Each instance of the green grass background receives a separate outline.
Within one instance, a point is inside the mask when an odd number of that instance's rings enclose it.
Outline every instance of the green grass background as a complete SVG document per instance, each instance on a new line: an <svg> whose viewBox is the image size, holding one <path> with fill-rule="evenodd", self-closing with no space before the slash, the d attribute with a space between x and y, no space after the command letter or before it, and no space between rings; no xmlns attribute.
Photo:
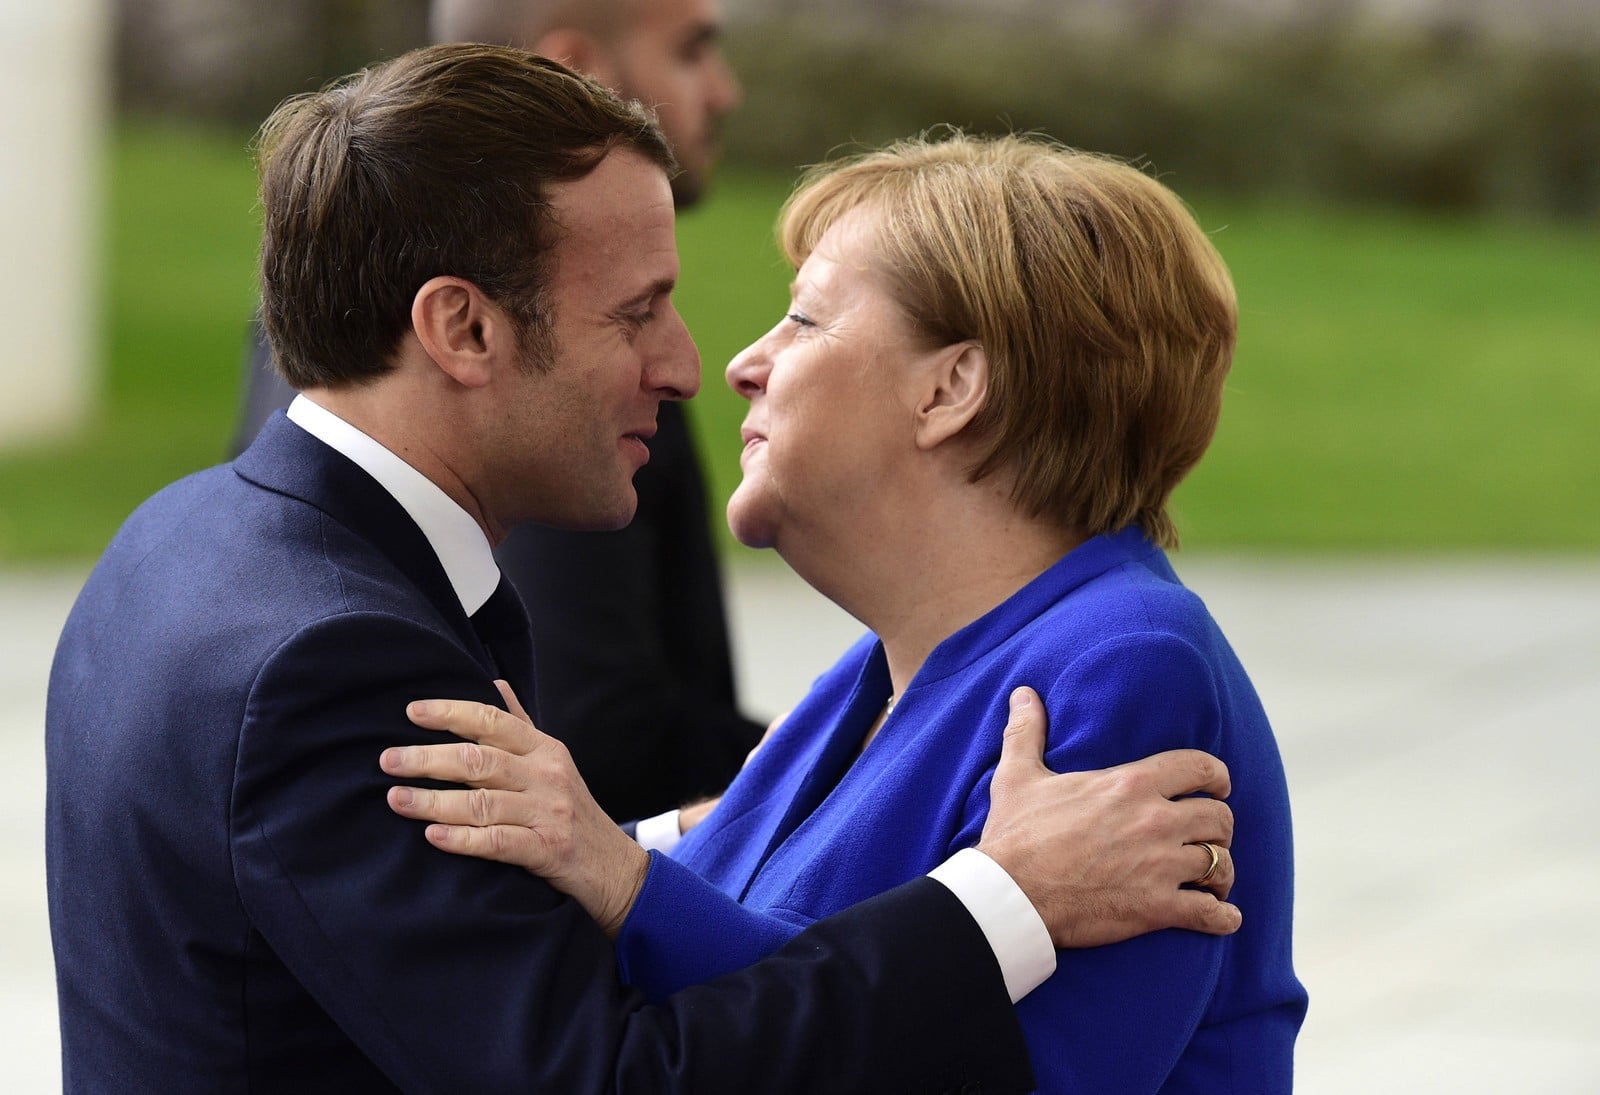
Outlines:
<svg viewBox="0 0 1600 1095"><path fill-rule="evenodd" d="M1187 194L1233 270L1241 300L1240 346L1216 443L1175 502L1188 548L1317 551L1593 551L1600 546L1600 226L1474 222L1387 211L1243 205ZM89 430L69 441L0 453L0 562L92 559L133 506L165 482L221 459L235 420L245 322L253 305L253 255L258 224L247 138L240 134L133 125L119 131L108 154L103 401ZM785 304L789 276L771 244L771 225L789 179L727 172L709 205L682 218L678 236L685 266L679 304L702 349L707 379L692 411L710 469L715 507L737 482L737 428L744 406L722 385L721 370L733 353L775 321Z"/></svg>

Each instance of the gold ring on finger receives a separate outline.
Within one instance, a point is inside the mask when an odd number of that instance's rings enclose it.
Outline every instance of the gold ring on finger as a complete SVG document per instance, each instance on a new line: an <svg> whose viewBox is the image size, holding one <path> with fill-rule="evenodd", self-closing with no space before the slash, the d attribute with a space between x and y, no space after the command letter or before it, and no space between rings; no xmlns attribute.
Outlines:
<svg viewBox="0 0 1600 1095"><path fill-rule="evenodd" d="M1211 881L1219 865L1220 859L1220 853L1217 846L1209 842L1194 842L1195 846L1204 847L1210 853L1210 864L1204 873L1193 881L1191 885L1204 886Z"/></svg>

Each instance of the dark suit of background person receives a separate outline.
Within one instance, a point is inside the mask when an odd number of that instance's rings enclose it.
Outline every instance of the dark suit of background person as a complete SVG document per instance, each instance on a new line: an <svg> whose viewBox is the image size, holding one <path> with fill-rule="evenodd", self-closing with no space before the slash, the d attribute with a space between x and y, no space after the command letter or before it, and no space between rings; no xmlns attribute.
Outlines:
<svg viewBox="0 0 1600 1095"><path fill-rule="evenodd" d="M536 653L537 709L523 696L541 729L565 742L596 801L617 821L654 815L724 789L764 730L740 711L736 695L720 572L710 527L704 480L686 414L677 403L661 405L649 461L634 478L639 504L633 523L616 532L577 532L533 524L520 525L496 550L496 559L529 608ZM275 371L259 323L252 325L243 411L233 453L243 452L270 414L287 406L296 393Z"/></svg>
<svg viewBox="0 0 1600 1095"><path fill-rule="evenodd" d="M386 745L439 740L405 721L404 703L425 694L494 701L493 675L528 685L480 640L431 543L392 495L352 461L279 415L237 462L199 473L160 492L131 516L93 572L66 625L52 673L47 721L49 903L59 979L65 1087L70 1092L364 1091L815 1091L1026 1090L1032 1083L1013 1010L993 955L973 920L944 886L923 878L810 932L782 956L654 1008L617 983L611 945L585 912L529 873L436 851L386 805L377 757ZM514 601L500 615L522 620Z"/></svg>

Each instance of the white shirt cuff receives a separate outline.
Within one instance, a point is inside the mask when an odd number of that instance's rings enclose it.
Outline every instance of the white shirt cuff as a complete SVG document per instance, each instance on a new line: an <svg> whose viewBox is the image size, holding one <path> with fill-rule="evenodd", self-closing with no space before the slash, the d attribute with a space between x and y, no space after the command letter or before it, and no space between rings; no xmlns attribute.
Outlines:
<svg viewBox="0 0 1600 1095"><path fill-rule="evenodd" d="M928 874L951 890L974 918L996 955L1012 1002L1018 1002L1056 972L1056 952L1044 922L1024 892L1001 866L976 848L962 849Z"/></svg>
<svg viewBox="0 0 1600 1095"><path fill-rule="evenodd" d="M657 851L663 854L670 854L681 839L679 827L679 811L675 809L665 813L638 821L635 828L635 840L646 851Z"/></svg>

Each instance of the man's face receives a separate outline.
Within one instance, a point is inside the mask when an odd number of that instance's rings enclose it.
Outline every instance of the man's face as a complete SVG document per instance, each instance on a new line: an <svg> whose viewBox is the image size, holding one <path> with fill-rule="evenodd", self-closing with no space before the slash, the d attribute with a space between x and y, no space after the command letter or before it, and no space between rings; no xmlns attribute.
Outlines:
<svg viewBox="0 0 1600 1095"><path fill-rule="evenodd" d="M671 184L678 208L687 208L700 198L719 152L718 139L721 119L739 104L740 89L718 46L721 18L715 0L650 0L633 5L638 20L618 37L608 53L615 71L599 74L625 97L634 98L657 110L659 124L682 168Z"/></svg>
<svg viewBox="0 0 1600 1095"><path fill-rule="evenodd" d="M496 487L505 500L497 510L509 521L529 519L568 528L619 528L632 518L637 502L631 479L650 456L643 441L654 433L659 402L690 398L699 387L700 356L671 300L679 265L674 236L674 205L665 172L634 152L623 149L609 154L588 177L550 187L552 210L560 235L551 259L552 336L543 369L532 366L509 378L503 420L496 429Z"/></svg>

